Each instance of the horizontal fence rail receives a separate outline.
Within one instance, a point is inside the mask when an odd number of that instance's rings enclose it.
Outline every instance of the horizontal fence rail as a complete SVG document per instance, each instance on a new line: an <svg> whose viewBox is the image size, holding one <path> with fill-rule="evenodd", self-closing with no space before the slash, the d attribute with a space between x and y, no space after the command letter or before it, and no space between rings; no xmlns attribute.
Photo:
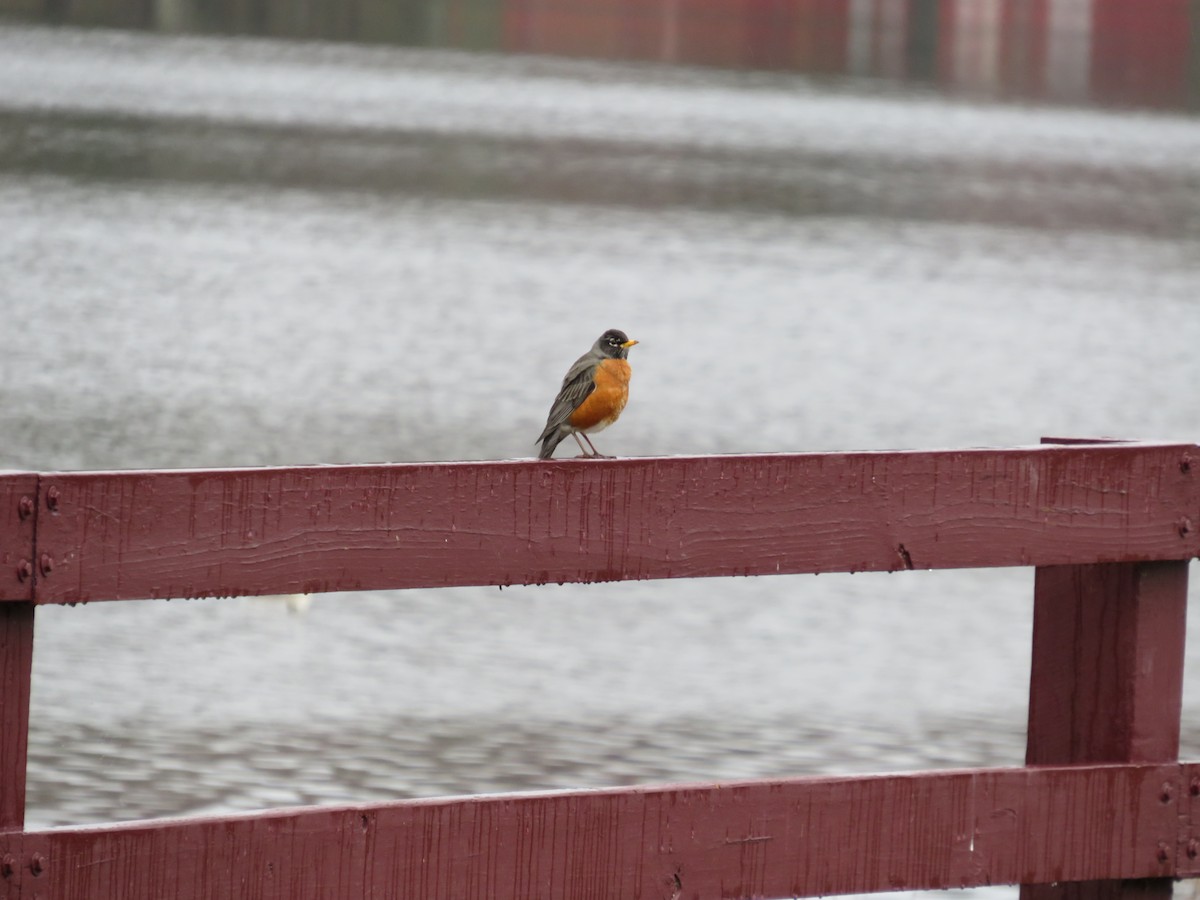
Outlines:
<svg viewBox="0 0 1200 900"><path fill-rule="evenodd" d="M1105 444L1086 448L1043 446L1022 449L594 460L530 461L230 470L43 474L36 477L36 558L13 496L32 496L29 475L0 476L0 496L9 497L6 547L25 545L28 552L9 555L3 599L33 599L39 603L470 585L499 585L682 577L873 571L1184 559L1200 555L1200 455L1195 445Z"/></svg>
<svg viewBox="0 0 1200 900"><path fill-rule="evenodd" d="M1173 878L1200 876L1200 764L1178 762L1189 561L1200 553L1200 448L1193 444L1077 443L1011 449L128 472L0 472L0 692L0 900L392 898L764 898L1021 883L1023 900L1167 900ZM25 775L35 606L90 601L449 586L996 566L1035 566L1027 767L439 799L44 830L24 829Z"/></svg>
<svg viewBox="0 0 1200 900"><path fill-rule="evenodd" d="M275 900L298 898L388 897L436 900L518 900L553 898L789 897L906 889L943 889L1023 882L1040 883L1113 877L1135 879L1199 873L1200 867L1187 850L1194 837L1188 784L1200 774L1197 766L1147 765L946 771L933 773L493 796L342 808L281 811L227 817L34 832L0 841L0 852L42 860L38 876L24 872L24 883L50 897L197 900L238 896Z"/></svg>

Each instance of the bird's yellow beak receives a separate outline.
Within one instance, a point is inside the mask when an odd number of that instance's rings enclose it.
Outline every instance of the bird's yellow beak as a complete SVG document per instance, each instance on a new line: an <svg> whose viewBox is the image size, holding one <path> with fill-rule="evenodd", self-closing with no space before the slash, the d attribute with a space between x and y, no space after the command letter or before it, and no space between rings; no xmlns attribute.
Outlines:
<svg viewBox="0 0 1200 900"><path fill-rule="evenodd" d="M620 345L623 348L628 348L640 343L636 340L628 340Z"/></svg>

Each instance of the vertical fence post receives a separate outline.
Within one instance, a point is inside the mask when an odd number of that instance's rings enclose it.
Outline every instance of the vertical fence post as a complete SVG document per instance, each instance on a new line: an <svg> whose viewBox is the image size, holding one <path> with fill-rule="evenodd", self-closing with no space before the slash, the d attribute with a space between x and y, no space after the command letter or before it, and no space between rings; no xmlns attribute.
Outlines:
<svg viewBox="0 0 1200 900"><path fill-rule="evenodd" d="M26 601L0 601L0 832L23 829L24 823L27 749L30 689L34 626L34 603Z"/></svg>
<svg viewBox="0 0 1200 900"><path fill-rule="evenodd" d="M1168 762L1178 758L1183 675L1188 561L1038 567L1036 571L1027 755L1028 765L1118 762ZM1164 900L1172 895L1171 879L1139 881L1103 881L1021 886L1021 900Z"/></svg>
<svg viewBox="0 0 1200 900"><path fill-rule="evenodd" d="M22 830L24 826L31 667L34 635L35 535L39 498L37 473L24 472L0 472L0 833ZM0 851L0 874L12 865ZM14 877L10 874L2 876L6 881ZM5 885L0 880L0 896Z"/></svg>

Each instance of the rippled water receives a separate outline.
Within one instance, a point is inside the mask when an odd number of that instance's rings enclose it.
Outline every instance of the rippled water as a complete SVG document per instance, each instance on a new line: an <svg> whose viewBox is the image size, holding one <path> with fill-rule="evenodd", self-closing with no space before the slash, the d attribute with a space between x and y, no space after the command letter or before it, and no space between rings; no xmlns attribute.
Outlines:
<svg viewBox="0 0 1200 900"><path fill-rule="evenodd" d="M1155 114L981 104L864 83L515 57L0 27L0 297L8 328L0 390L1 466L45 469L528 457L563 370L607 326L635 336L633 398L620 423L597 438L601 450L619 455L1029 444L1043 434L1195 439L1200 267L1200 119ZM106 604L39 610L29 784L32 825L459 792L1022 762L1032 579L1023 569L327 595L300 611L268 599ZM1200 750L1200 692L1192 641L1185 701L1185 754Z"/></svg>

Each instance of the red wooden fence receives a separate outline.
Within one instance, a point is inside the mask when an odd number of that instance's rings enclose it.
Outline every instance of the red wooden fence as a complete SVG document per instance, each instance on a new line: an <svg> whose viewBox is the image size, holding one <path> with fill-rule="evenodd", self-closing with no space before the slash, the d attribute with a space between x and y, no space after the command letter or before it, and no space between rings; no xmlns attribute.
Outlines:
<svg viewBox="0 0 1200 900"><path fill-rule="evenodd" d="M200 471L0 474L0 898L452 898L750 898L1013 884L1037 899L1170 894L1171 879L1200 875L1200 765L1178 762L1188 561L1200 553L1200 447L1182 444L1088 444L997 450L502 462ZM86 601L463 585L993 566L1037 566L1027 767L473 797L30 831L23 828L30 669L36 604Z"/></svg>

